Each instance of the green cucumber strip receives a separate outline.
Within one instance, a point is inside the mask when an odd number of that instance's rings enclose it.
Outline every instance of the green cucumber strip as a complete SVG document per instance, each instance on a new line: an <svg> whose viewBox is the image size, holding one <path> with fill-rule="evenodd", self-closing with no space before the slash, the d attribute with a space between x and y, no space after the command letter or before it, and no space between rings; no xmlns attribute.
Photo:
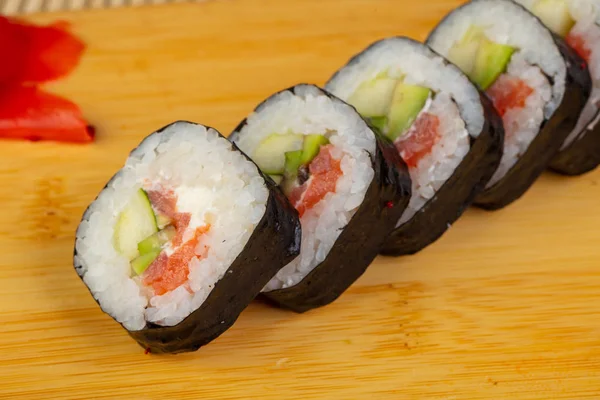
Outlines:
<svg viewBox="0 0 600 400"><path fill-rule="evenodd" d="M138 243L158 231L156 220L150 201L144 190L138 189L121 212L117 218L114 230L113 241L115 248L118 252L130 260L134 259L138 254Z"/></svg>
<svg viewBox="0 0 600 400"><path fill-rule="evenodd" d="M473 70L477 53L481 40L484 36L483 29L475 25L471 25L461 40L457 41L450 49L448 55L448 59L462 70L465 74L469 75Z"/></svg>
<svg viewBox="0 0 600 400"><path fill-rule="evenodd" d="M252 156L252 158L263 172L270 175L279 175L284 172L285 158L284 153L302 149L304 136L300 134L277 134L275 133L268 136L260 143Z"/></svg>
<svg viewBox="0 0 600 400"><path fill-rule="evenodd" d="M384 115L388 113L393 94L398 80L384 76L375 77L377 78L362 82L352 95L348 99L348 103L355 107L360 114L366 117Z"/></svg>
<svg viewBox="0 0 600 400"><path fill-rule="evenodd" d="M300 162L300 165L305 165L309 163L316 157L320 150L321 146L328 144L329 140L325 136L316 134L312 134L310 135L306 135L304 139L302 154Z"/></svg>
<svg viewBox="0 0 600 400"><path fill-rule="evenodd" d="M369 121L372 126L380 132L378 133L384 134L388 123L388 119L387 116L375 116L369 118Z"/></svg>
<svg viewBox="0 0 600 400"><path fill-rule="evenodd" d="M285 162L284 175L285 179L295 179L297 176L298 170L301 164L303 150L296 150L298 151L285 152Z"/></svg>
<svg viewBox="0 0 600 400"><path fill-rule="evenodd" d="M164 244L171 240L175 236L176 232L175 228L172 226L167 226L166 228L150 236L138 243L138 250L140 255L156 250L160 250Z"/></svg>
<svg viewBox="0 0 600 400"><path fill-rule="evenodd" d="M141 275L148 267L158 256L162 250L153 250L149 252L141 255L132 260L131 266L136 275Z"/></svg>
<svg viewBox="0 0 600 400"><path fill-rule="evenodd" d="M165 215L159 214L156 217L156 222L159 229L163 229L164 228L171 223L171 219Z"/></svg>

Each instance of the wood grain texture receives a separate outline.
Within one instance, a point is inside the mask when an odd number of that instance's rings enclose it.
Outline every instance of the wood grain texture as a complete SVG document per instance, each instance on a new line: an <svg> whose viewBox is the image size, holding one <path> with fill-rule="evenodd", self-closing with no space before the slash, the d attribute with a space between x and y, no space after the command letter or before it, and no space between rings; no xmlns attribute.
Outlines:
<svg viewBox="0 0 600 400"><path fill-rule="evenodd" d="M598 245L600 170L574 179L545 174L522 199L498 213L470 209L443 238L418 255L398 259L379 257L363 277L333 305L298 316L255 301L228 332L197 353L174 356L148 356L112 319L101 312L71 267L75 229L83 211L130 151L146 134L176 119L187 119L211 125L227 134L256 104L271 93L299 82L323 84L333 71L369 43L385 36L405 34L422 40L436 21L459 1L363 0L219 0L200 4L172 4L147 8L36 15L33 21L69 20L90 46L82 64L69 79L48 87L77 101L98 129L97 143L86 146L1 141L0 147L0 250L0 399L122 398L127 399L294 399L598 399L600 395L600 249Z"/></svg>

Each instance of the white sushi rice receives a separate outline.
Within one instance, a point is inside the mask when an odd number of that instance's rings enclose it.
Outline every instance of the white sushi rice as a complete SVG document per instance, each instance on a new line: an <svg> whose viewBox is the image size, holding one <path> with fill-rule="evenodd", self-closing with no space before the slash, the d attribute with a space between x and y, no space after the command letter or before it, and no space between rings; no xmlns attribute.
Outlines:
<svg viewBox="0 0 600 400"><path fill-rule="evenodd" d="M374 158L376 144L374 134L367 125L353 109L339 100L333 100L314 86L302 85L295 87L294 92L288 91L282 92L270 98L248 117L247 123L233 140L246 154L252 155L261 141L271 134L327 134L330 142L334 147L332 157L341 161L341 168L343 175L337 180L335 192L329 193L317 204L305 212L301 219L302 233L300 255L277 273L275 277L266 285L263 291L269 291L291 287L298 283L319 264L324 261L342 231L351 219L363 201L368 188L374 177L374 172L371 159Z"/></svg>
<svg viewBox="0 0 600 400"><path fill-rule="evenodd" d="M435 194L450 177L469 151L470 147L469 133L466 128L465 123L461 117L457 106L447 93L438 93L422 111L437 116L439 120L438 134L440 138L432 148L431 152L418 161L416 166L409 169L412 182L412 195L408 206L397 224L397 228L412 218ZM400 140L408 140L414 131L414 125Z"/></svg>
<svg viewBox="0 0 600 400"><path fill-rule="evenodd" d="M476 138L482 131L484 122L483 111L478 91L460 70L426 47L409 39L397 37L387 39L377 42L361 53L342 69L327 83L326 88L342 99L347 101L362 82L373 79L383 72L393 78L403 78L405 83L427 87L437 92L421 111L435 114L440 120L439 132L440 139L433 147L430 153L421 159L415 167L409 169L412 181L412 195L409 205L398 222L397 227L411 219L435 194L449 178L470 150L470 138ZM413 130L409 130L402 138L407 138L412 134Z"/></svg>
<svg viewBox="0 0 600 400"><path fill-rule="evenodd" d="M524 107L514 108L509 108L502 117L505 131L504 151L499 166L490 180L486 187L491 187L506 175L528 148L537 135L544 120L543 108L550 100L552 93L550 84L538 67L529 65L520 52L514 54L508 66L505 76L519 79L534 91L526 98Z"/></svg>
<svg viewBox="0 0 600 400"><path fill-rule="evenodd" d="M451 12L442 23L438 25L427 40L427 44L443 56L447 56L453 45L462 38L471 26L475 25L483 29L485 35L494 42L518 48L524 60L531 65L538 65L545 75L551 77L553 81L551 98L544 107L544 115L546 119L550 118L561 103L565 92L566 66L550 32L542 25L536 17L519 5L508 0L475 0Z"/></svg>
<svg viewBox="0 0 600 400"><path fill-rule="evenodd" d="M129 330L140 330L146 326L147 321L166 326L175 325L200 306L245 246L254 229L265 213L268 190L256 166L232 148L232 144L215 131L199 125L179 122L158 133L150 135L131 153L123 169L119 171L88 209L77 231L75 265L78 272L104 311L108 313ZM196 249L196 254L202 256L193 258L189 265L188 284L192 294L183 285L160 296L154 294L152 288L145 287L132 271L129 260L117 253L113 245L113 235L116 219L136 191L141 188L150 189L159 187L176 189L178 212L192 212L192 220L183 240L191 238L195 227L211 224L209 232L203 235Z"/></svg>

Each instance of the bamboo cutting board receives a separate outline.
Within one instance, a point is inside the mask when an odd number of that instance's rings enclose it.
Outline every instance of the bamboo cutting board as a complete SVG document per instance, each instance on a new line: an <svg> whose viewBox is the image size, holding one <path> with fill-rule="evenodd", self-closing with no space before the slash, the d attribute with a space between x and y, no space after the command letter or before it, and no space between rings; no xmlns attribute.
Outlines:
<svg viewBox="0 0 600 400"><path fill-rule="evenodd" d="M401 33L419 39L458 1L364 0L217 0L200 4L170 4L144 8L36 15L30 18L40 23L66 18L90 46L79 68L67 79L48 88L78 102L99 132L96 143L86 146L0 141L0 251L0 398L11 399L218 399L600 399L600 249L598 245L600 170L575 179L545 174L521 200L494 214L471 208L439 241L416 256L400 258L379 257L363 277L334 304L299 316L255 301L230 330L199 352L174 356L147 355L112 319L101 312L71 267L74 232L83 211L142 137L177 118L209 124L227 134L260 101L273 92L300 82L322 83L349 57L376 39Z"/></svg>

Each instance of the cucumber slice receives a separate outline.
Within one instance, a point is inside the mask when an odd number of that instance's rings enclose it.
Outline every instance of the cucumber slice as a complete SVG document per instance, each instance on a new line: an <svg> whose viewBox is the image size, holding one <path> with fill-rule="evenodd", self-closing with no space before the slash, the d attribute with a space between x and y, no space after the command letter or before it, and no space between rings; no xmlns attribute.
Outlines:
<svg viewBox="0 0 600 400"><path fill-rule="evenodd" d="M270 177L277 185L281 184L282 180L283 180L283 176L281 175L269 175Z"/></svg>
<svg viewBox="0 0 600 400"><path fill-rule="evenodd" d="M158 256L162 250L158 250L153 250L147 253L141 255L135 258L131 263L132 268L137 275L141 275L148 267Z"/></svg>
<svg viewBox="0 0 600 400"><path fill-rule="evenodd" d="M138 243L144 239L158 231L156 220L150 201L144 190L139 189L132 197L124 209L119 215L116 223L113 237L115 249L121 254L131 260L135 258L138 254Z"/></svg>
<svg viewBox="0 0 600 400"><path fill-rule="evenodd" d="M473 71L470 76L473 81L482 89L485 90L497 79L499 75L505 71L515 49L511 46L494 43L486 38L483 38L480 43L480 46L476 57Z"/></svg>
<svg viewBox="0 0 600 400"><path fill-rule="evenodd" d="M156 222L159 229L163 229L164 228L171 223L171 219L168 217L160 214L156 216Z"/></svg>
<svg viewBox="0 0 600 400"><path fill-rule="evenodd" d="M562 37L568 36L567 35L575 24L575 20L571 17L567 3L563 0L538 0L532 7L532 12L550 29Z"/></svg>
<svg viewBox="0 0 600 400"><path fill-rule="evenodd" d="M394 91L398 81L385 76L379 76L371 80L362 82L353 94L348 98L348 103L354 106L360 114L366 117L385 115L387 114L391 103Z"/></svg>
<svg viewBox="0 0 600 400"><path fill-rule="evenodd" d="M285 160L285 153L290 151L301 150L303 145L304 135L296 134L271 134L261 142L253 154L252 158L263 172L270 175L279 175L284 172Z"/></svg>
<svg viewBox="0 0 600 400"><path fill-rule="evenodd" d="M469 75L473 71L476 56L482 38L484 37L483 30L479 27L472 25L467 31L461 40L454 44L449 51L448 55L448 59L462 70L465 74Z"/></svg>
<svg viewBox="0 0 600 400"><path fill-rule="evenodd" d="M395 91L391 109L389 115L389 131L387 135L391 140L395 140L402 134L407 131L425 105L431 93L430 89L424 87L399 83Z"/></svg>
<svg viewBox="0 0 600 400"><path fill-rule="evenodd" d="M320 147L329 143L329 141L326 136L315 134L306 135L304 139L302 154L300 162L300 165L304 165L309 163L316 157L320 150Z"/></svg>
<svg viewBox="0 0 600 400"><path fill-rule="evenodd" d="M296 150L298 151L285 152L285 162L284 175L285 179L294 180L296 179L299 167L302 165L301 159L302 160L303 150Z"/></svg>
<svg viewBox="0 0 600 400"><path fill-rule="evenodd" d="M176 232L175 228L172 226L167 226L166 228L150 236L138 243L138 250L140 255L146 254L155 250L160 250L164 244L171 240L175 236Z"/></svg>
<svg viewBox="0 0 600 400"><path fill-rule="evenodd" d="M374 128L378 130L380 134L385 134L385 127L386 129L388 123L388 119L387 116L375 116L369 118L369 121Z"/></svg>

